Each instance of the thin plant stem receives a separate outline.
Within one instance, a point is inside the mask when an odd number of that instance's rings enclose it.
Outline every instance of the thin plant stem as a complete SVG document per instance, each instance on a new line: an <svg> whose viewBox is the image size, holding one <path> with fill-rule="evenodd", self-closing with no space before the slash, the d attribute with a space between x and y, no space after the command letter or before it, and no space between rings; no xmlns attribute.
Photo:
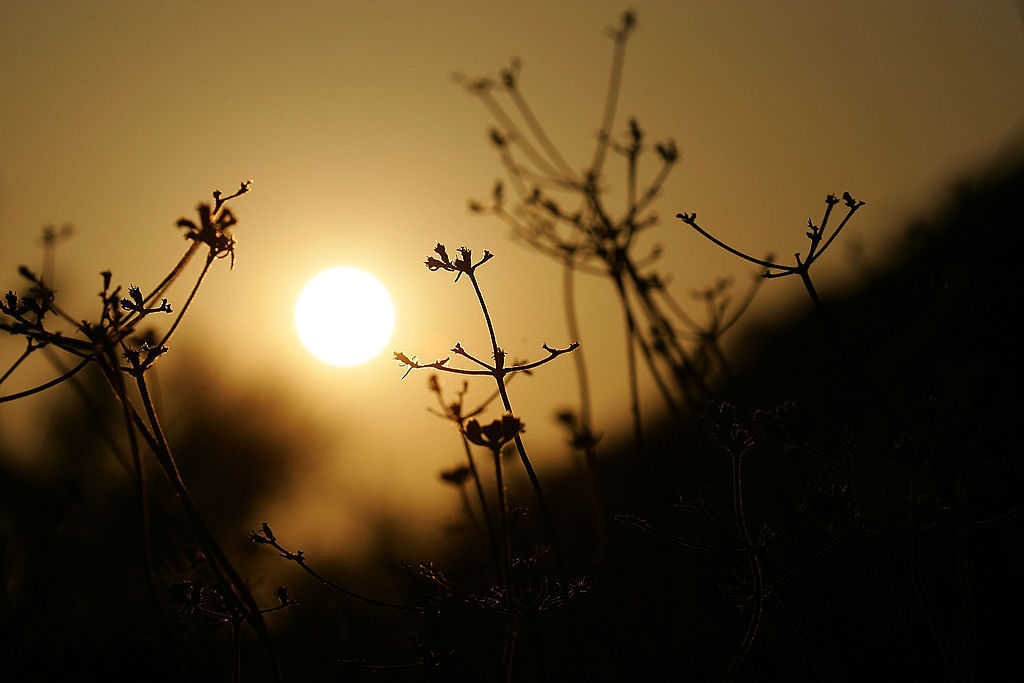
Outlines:
<svg viewBox="0 0 1024 683"><path fill-rule="evenodd" d="M474 273L470 272L468 276L476 294L487 326L492 348L496 363L500 366L503 364L499 357L501 353L496 341L496 337L492 321L480 288ZM504 388L504 384L499 379L499 392ZM511 410L507 404L505 410Z"/></svg>
<svg viewBox="0 0 1024 683"><path fill-rule="evenodd" d="M557 541L557 534L545 498L542 487L530 460L527 454L520 435L516 432L514 439L519 455L533 487L550 537L557 554L561 556L560 545ZM474 288L486 322L496 362L499 369L503 367L503 353L498 346L491 318L478 283L475 273L470 272L468 276ZM496 378L499 393L505 410L510 414L514 415L504 381L500 377Z"/></svg>
<svg viewBox="0 0 1024 683"><path fill-rule="evenodd" d="M793 266L785 266L769 261L750 256L726 244L709 233L697 224L695 219L685 214L678 214L677 216L705 237L721 248L743 259L766 268L780 270L787 274L793 272Z"/></svg>
<svg viewBox="0 0 1024 683"><path fill-rule="evenodd" d="M517 127L502 107L498 104L489 92L480 92L480 98L504 128L508 138L507 144L518 143L525 153L534 163L540 171L554 177L558 177L558 170L539 153L530 143L528 139L520 133Z"/></svg>
<svg viewBox="0 0 1024 683"><path fill-rule="evenodd" d="M489 549L496 563L500 567L497 556L497 546L495 535L494 525L479 474L472 455L468 440L465 435L460 430L460 436L465 452L468 464L480 502L482 512L487 530Z"/></svg>
<svg viewBox="0 0 1024 683"><path fill-rule="evenodd" d="M511 562L511 532L509 520L507 499L503 473L503 466L501 457L500 448L492 449L492 456L494 461L497 493L498 497L502 535L501 560L501 571L506 590L506 607L511 599L512 585Z"/></svg>
<svg viewBox="0 0 1024 683"><path fill-rule="evenodd" d="M207 527L181 475L162 429L151 398L144 372L140 370L134 375L157 449L156 454L181 501L204 550L211 560L211 564L225 591L225 598L231 597L238 602L251 626L262 642L270 663L275 681L280 681L281 677L272 642L258 605L244 582L233 567Z"/></svg>
<svg viewBox="0 0 1024 683"><path fill-rule="evenodd" d="M708 396L710 391L698 373L693 367L688 355L679 343L674 329L644 284L641 277L633 263L626 260L626 270L652 325L661 330L663 335L678 357L672 360L673 369L680 387L688 401L693 402L693 397L690 392L691 381L702 395Z"/></svg>
<svg viewBox="0 0 1024 683"><path fill-rule="evenodd" d="M113 359L103 370L116 379L116 389L121 399L125 429L127 433L135 478L137 502L139 506L141 533L143 544L142 553L145 576L151 600L159 615L162 612L154 575L150 523L150 510L146 487L145 463L140 455L136 432L131 418L130 405L122 374L111 367L117 360Z"/></svg>
<svg viewBox="0 0 1024 683"><path fill-rule="evenodd" d="M307 573L323 585L351 598L376 606L414 613L423 613L421 609L407 605L387 602L366 596L350 590L327 578L308 565L302 551L290 552L274 538L265 536L258 542L271 545L286 559L295 562Z"/></svg>
<svg viewBox="0 0 1024 683"><path fill-rule="evenodd" d="M630 392L631 411L633 419L634 435L635 444L638 452L642 451L643 441L642 421L640 411L636 356L635 350L636 324L631 310L628 304L621 277L615 276L615 283L620 297L625 317L626 329L626 343L628 376Z"/></svg>
<svg viewBox="0 0 1024 683"><path fill-rule="evenodd" d="M534 490L546 529L554 551L561 576L561 592L566 595L568 588L566 570L560 540L546 501L542 486L529 458L519 432L513 438L522 463ZM502 371L504 364L504 356L497 344L496 337L490 315L474 272L470 271L468 275L476 293L487 325L497 370ZM510 415L514 415L503 378L499 375L494 375L504 408ZM523 367L532 367L534 363Z"/></svg>
<svg viewBox="0 0 1024 683"><path fill-rule="evenodd" d="M620 293L621 302L628 315L633 321L632 329L635 340L643 355L649 370L665 401L667 406L674 417L680 418L682 414L675 398L662 377L657 367L652 350L640 331L638 326L623 283Z"/></svg>
<svg viewBox="0 0 1024 683"><path fill-rule="evenodd" d="M598 143L590 168L590 173L595 177L599 176L610 141L612 125L614 121L620 87L624 61L625 49L625 34L615 37L615 46L613 58L601 127L598 134Z"/></svg>
<svg viewBox="0 0 1024 683"><path fill-rule="evenodd" d="M117 444L115 439L105 423L95 400L89 393L78 377L73 377L68 380L86 410L93 416L93 423L115 458L129 476L134 474L133 469L128 459ZM49 346L43 349L44 354L56 370L63 373L68 370L59 357Z"/></svg>
<svg viewBox="0 0 1024 683"><path fill-rule="evenodd" d="M607 532L597 470L597 462L592 423L589 385L585 361L582 349L576 349L575 361L580 398L580 421L587 438L587 443L584 450L586 467L590 486L595 528L598 536L598 557L603 558L607 545ZM575 301L575 275L571 255L567 255L563 264L563 295L567 323L569 330L569 339L581 339Z"/></svg>
<svg viewBox="0 0 1024 683"><path fill-rule="evenodd" d="M720 324L717 329L719 336L729 330L744 314L749 307L764 281L763 277L756 277L753 281L749 290L739 306L735 310L732 316L725 322Z"/></svg>
<svg viewBox="0 0 1024 683"><path fill-rule="evenodd" d="M570 340L577 340L581 339L575 301L574 270L572 256L567 256L563 264L563 295L566 317ZM586 430L591 431L591 403L589 383L586 367L584 351L578 348L574 355L580 398L580 414L581 422Z"/></svg>
<svg viewBox="0 0 1024 683"><path fill-rule="evenodd" d="M629 209L628 220L633 221L638 213L643 211L650 202L658 195L674 164L665 162L662 166L657 175L649 187L637 202L630 205Z"/></svg>
<svg viewBox="0 0 1024 683"><path fill-rule="evenodd" d="M90 357L86 357L80 362L65 373L60 376L42 384L27 390L5 396L0 396L0 403L4 403L20 399L43 391L59 384L71 378L80 371L93 359Z"/></svg>
<svg viewBox="0 0 1024 683"><path fill-rule="evenodd" d="M197 280L185 302L171 326L158 343L155 348L163 347L171 336L179 324L194 298L214 259L212 252L206 258L204 266L197 279Z"/></svg>
<svg viewBox="0 0 1024 683"><path fill-rule="evenodd" d="M689 316L672 295L665 289L661 289L660 292L662 296L668 304L669 308L688 326L695 330L700 330L700 327L693 318Z"/></svg>
<svg viewBox="0 0 1024 683"><path fill-rule="evenodd" d="M2 384L17 368L37 347L33 345L31 341L29 341L26 349L14 362L2 376L0 376L0 384Z"/></svg>
<svg viewBox="0 0 1024 683"><path fill-rule="evenodd" d="M162 296L167 289L176 279L188 264L200 247L200 242L194 241L171 271L154 289L144 300L144 305L150 305L153 301Z"/></svg>
<svg viewBox="0 0 1024 683"><path fill-rule="evenodd" d="M534 135L551 158L553 162L559 166L566 179L574 179L576 174L562 156L546 134L543 128L517 88L511 88L511 97Z"/></svg>
<svg viewBox="0 0 1024 683"><path fill-rule="evenodd" d="M822 304L811 279L808 270L806 266L802 266L797 271L801 280L805 287L817 310L822 310ZM799 256L797 256L798 262L799 264Z"/></svg>
<svg viewBox="0 0 1024 683"><path fill-rule="evenodd" d="M661 375L649 346L637 327L636 322L621 275L613 274L613 277L626 320L627 332L631 331L631 335L640 349L650 372L664 399L666 404L673 416L677 418L681 417L681 412L676 401Z"/></svg>
<svg viewBox="0 0 1024 683"><path fill-rule="evenodd" d="M627 229L631 235L633 231L632 221L634 209L636 205L637 181L637 156L639 149L631 149L628 155L627 178L627 201L626 205L627 217Z"/></svg>
<svg viewBox="0 0 1024 683"><path fill-rule="evenodd" d="M753 543L745 515L743 500L743 486L742 469L743 451L732 453L733 494L734 514L738 531L749 555L754 582L753 598L754 603L751 607L747 626L738 653L733 659L729 668L729 678L733 679L748 655L757 636L764 609L765 588L760 548Z"/></svg>

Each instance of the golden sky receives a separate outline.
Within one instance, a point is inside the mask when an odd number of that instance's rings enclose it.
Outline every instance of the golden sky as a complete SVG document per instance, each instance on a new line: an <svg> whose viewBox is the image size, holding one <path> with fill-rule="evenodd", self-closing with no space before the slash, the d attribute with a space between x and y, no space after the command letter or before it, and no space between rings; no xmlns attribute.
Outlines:
<svg viewBox="0 0 1024 683"><path fill-rule="evenodd" d="M445 2L52 2L8 0L0 8L0 271L2 288L19 286L15 266L40 264L39 231L44 224L74 223L77 233L59 249L57 286L71 309L91 317L101 269L111 269L117 282L153 285L186 246L173 222L218 188L229 190L251 177L254 191L233 204L239 218L237 267L218 263L159 369L163 377L196 371L186 351L206 353L223 367L207 381L243 380L257 393L282 393L297 409L332 425L338 442L319 456L319 497L334 511L381 503L419 513L438 500L457 502L435 482L437 470L459 463L458 443L446 424L427 414L426 374L404 380L387 352L360 368L334 369L312 358L299 344L292 322L293 304L305 280L332 265L353 265L375 274L391 291L398 317L391 347L425 358L442 357L456 340L486 355L487 336L469 286L421 265L436 240L496 253L480 275L502 345L515 357L539 357L541 344L566 344L558 266L510 240L498 220L467 213L466 199L486 197L502 169L487 139L488 113L452 81L452 72L490 76L516 55L524 62L520 86L567 158L579 169L588 163L599 122L612 51L605 31L626 7L603 1L493 3ZM748 272L673 218L677 211L698 211L709 229L750 252L790 253L803 247L803 226L829 192L849 191L868 202L842 239L863 244L868 261L883 261L890 232L956 174L988 158L1022 130L1024 45L1021 14L1013 1L696 1L634 2L639 27L628 46L617 132L635 115L651 141L674 137L683 158L655 205L664 222L647 238L666 247L661 271L671 273L678 297L722 275ZM580 280L582 339L595 384L597 429L616 434L628 426L623 331L607 282ZM543 467L567 462L551 414L575 401L572 364L561 358L512 386L512 400L527 425L527 442ZM798 281L768 282L753 312L759 316L804 299ZM818 266L820 290L859 273L838 248ZM0 435L9 436L46 398L0 408ZM53 373L39 363L4 385L5 393ZM622 170L611 159L605 172L613 192L622 188ZM0 339L0 353L13 360L21 344Z"/></svg>

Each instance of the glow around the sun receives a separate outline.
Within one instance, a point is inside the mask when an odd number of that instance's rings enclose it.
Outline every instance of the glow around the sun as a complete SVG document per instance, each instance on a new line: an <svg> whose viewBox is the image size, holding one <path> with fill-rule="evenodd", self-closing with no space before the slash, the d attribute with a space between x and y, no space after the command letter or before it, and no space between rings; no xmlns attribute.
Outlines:
<svg viewBox="0 0 1024 683"><path fill-rule="evenodd" d="M378 355L390 339L394 325L394 310L387 290L375 277L361 270L349 267L337 267L319 273L307 283L300 294L295 307L296 326L300 339L310 352L325 363L342 367L357 365Z"/></svg>

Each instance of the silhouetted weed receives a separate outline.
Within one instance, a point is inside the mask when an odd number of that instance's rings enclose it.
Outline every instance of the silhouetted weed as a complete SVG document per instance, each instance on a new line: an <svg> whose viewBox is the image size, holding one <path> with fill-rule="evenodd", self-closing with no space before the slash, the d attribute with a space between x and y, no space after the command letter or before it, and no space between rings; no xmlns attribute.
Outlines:
<svg viewBox="0 0 1024 683"><path fill-rule="evenodd" d="M807 253L802 258L799 252L794 254L796 265L791 266L783 265L773 262L770 256L766 259L759 259L736 249L715 238L697 223L696 212L676 214L678 218L717 245L725 250L746 260L766 268L763 278L776 278L794 275L799 276L815 306L820 308L821 304L819 297L810 277L810 268L825 252L856 212L865 202L855 200L847 191L842 194L842 202L847 209L846 214L830 236L826 240L827 225L833 209L841 200L830 193L826 198L826 208L819 226L808 217L806 235L810 242Z"/></svg>
<svg viewBox="0 0 1024 683"><path fill-rule="evenodd" d="M127 432L138 495L140 530L145 539L144 563L154 605L160 609L152 568L145 472L138 442L139 436L150 447L179 498L190 524L216 578L216 593L221 601L221 612L236 629L236 656L238 623L244 618L256 632L271 663L275 678L279 676L270 638L259 607L249 589L210 532L181 475L157 415L146 374L168 349L167 344L187 311L214 260L230 256L233 264L235 241L230 229L238 222L225 203L249 191L251 182L242 182L236 192L226 197L219 191L213 192L214 207L202 202L198 207L199 223L182 218L177 225L187 229L185 237L193 242L166 277L146 296L139 287L132 285L124 297L120 286L111 289L112 273L103 270L99 315L93 322L71 316L57 303L54 291L44 279L23 265L18 272L32 284L23 297L9 291L0 304L0 330L26 338L27 349L2 376L0 382L7 380L20 363L37 349L56 349L78 360L77 364L57 377L36 387L0 397L0 404L28 396L70 380L90 363L98 368L123 411L124 428ZM156 341L133 342L140 324L155 315L172 315L174 311L163 294L184 270L202 244L208 248L203 268L189 294L165 333ZM47 268L52 272L55 235L50 230L43 234ZM136 384L141 410L127 391L125 375ZM61 324L71 326L70 334L53 326Z"/></svg>

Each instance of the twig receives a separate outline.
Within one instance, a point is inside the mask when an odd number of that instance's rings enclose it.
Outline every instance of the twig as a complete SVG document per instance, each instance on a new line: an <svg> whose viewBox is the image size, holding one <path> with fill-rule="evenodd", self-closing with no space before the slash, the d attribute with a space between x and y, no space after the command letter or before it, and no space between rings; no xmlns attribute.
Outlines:
<svg viewBox="0 0 1024 683"><path fill-rule="evenodd" d="M255 543L269 545L279 552L282 558L294 562L320 583L346 596L375 606L382 607L419 614L424 612L422 608L396 603L388 602L369 597L348 589L325 577L309 566L302 550L292 552L279 543L268 524L264 523L260 531L255 531L250 534L250 540Z"/></svg>
<svg viewBox="0 0 1024 683"><path fill-rule="evenodd" d="M0 376L0 384L2 384L17 368L31 353L40 347L33 345L31 338L27 342L27 346L24 352L19 356L2 376Z"/></svg>
<svg viewBox="0 0 1024 683"><path fill-rule="evenodd" d="M256 602L248 588L229 561L205 523L182 478L158 419L149 392L144 370L135 373L135 378L152 433L155 452L185 509L205 553L211 561L211 565L222 586L226 598L231 597L238 602L250 625L260 639L268 656L275 680L280 681L280 673L272 642Z"/></svg>
<svg viewBox="0 0 1024 683"><path fill-rule="evenodd" d="M64 381L69 379L86 366L91 359L87 357L67 372L60 376L33 388L20 392L0 397L0 403L4 403L26 397L40 392L57 385Z"/></svg>

